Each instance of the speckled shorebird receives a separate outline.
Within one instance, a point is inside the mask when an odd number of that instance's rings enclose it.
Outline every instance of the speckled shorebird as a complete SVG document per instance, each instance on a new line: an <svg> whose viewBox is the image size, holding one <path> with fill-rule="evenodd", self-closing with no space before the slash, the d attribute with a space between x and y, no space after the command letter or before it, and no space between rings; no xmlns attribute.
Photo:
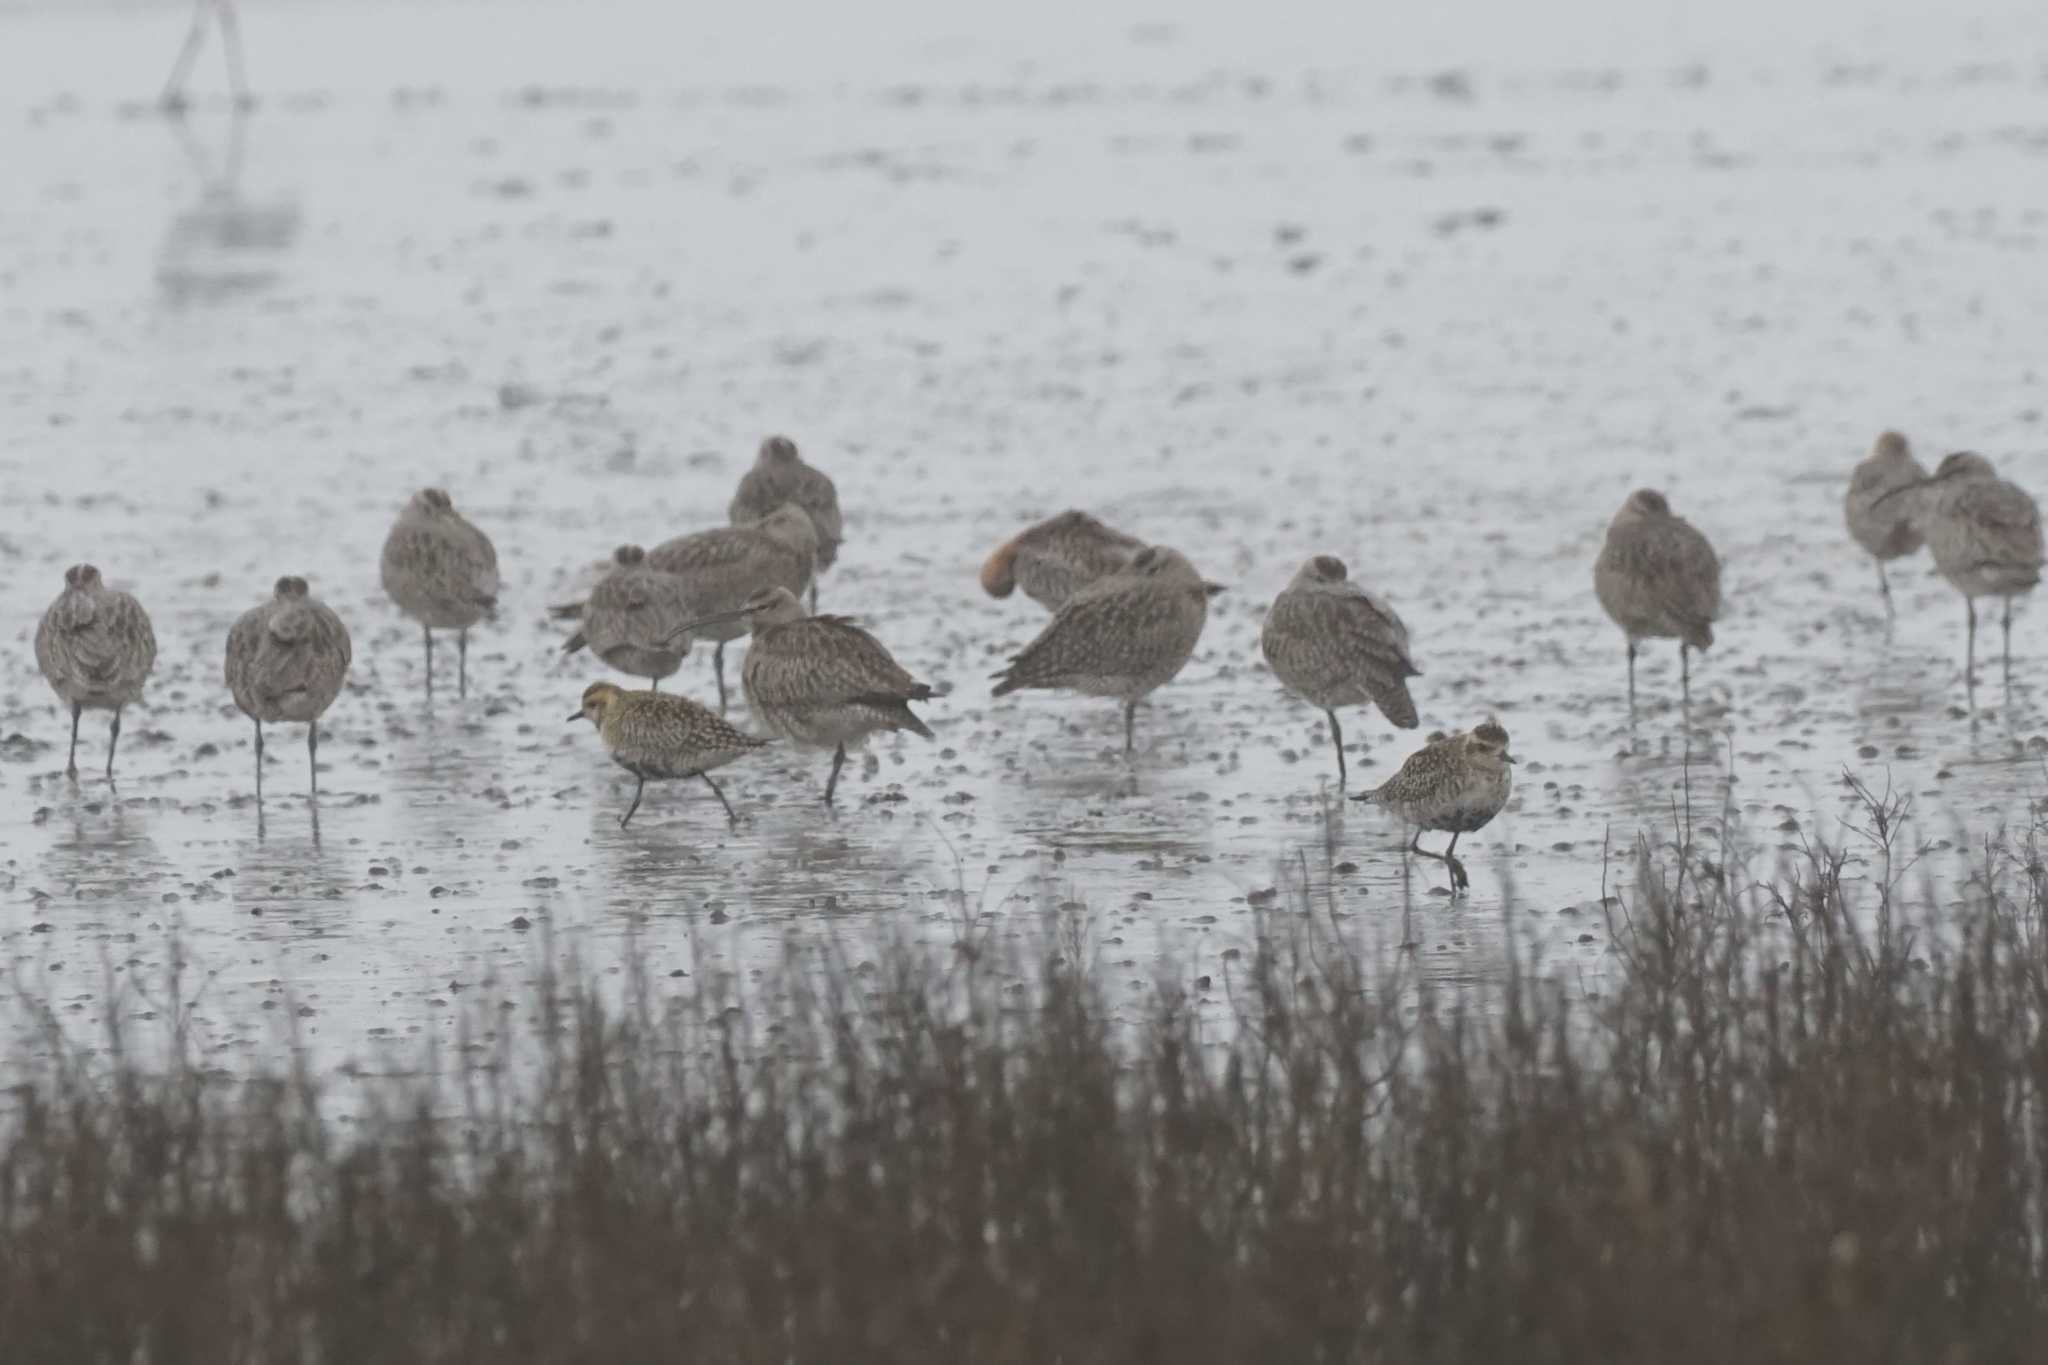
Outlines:
<svg viewBox="0 0 2048 1365"><path fill-rule="evenodd" d="M582 624L561 647L565 656L587 647L608 665L630 675L649 678L651 690L660 678L675 674L690 646L689 639L676 633L691 614L682 580L655 568L640 545L622 545L615 550L613 568L594 588L580 610Z"/></svg>
<svg viewBox="0 0 2048 1365"><path fill-rule="evenodd" d="M1268 612L1261 635L1262 652L1277 678L1287 689L1326 712L1338 761L1340 788L1349 781L1336 707L1351 705L1377 705L1392 724L1401 729L1415 729L1419 719L1405 679L1421 675L1411 660L1407 627L1385 601L1349 579L1345 563L1332 555L1315 555L1305 563Z"/></svg>
<svg viewBox="0 0 2048 1365"><path fill-rule="evenodd" d="M744 733L707 708L683 696L626 690L607 682L595 682L584 690L580 709L568 718L571 723L588 717L614 761L637 778L634 798L619 823L623 829L638 809L646 782L700 777L719 799L731 823L737 825L737 816L709 772L770 744L771 740Z"/></svg>
<svg viewBox="0 0 2048 1365"><path fill-rule="evenodd" d="M1168 547L1152 546L1141 551L1125 569L1096 581L1072 595L1033 641L1014 657L991 693L998 697L1025 688L1067 689L1087 695L1115 697L1124 703L1125 752L1133 752L1136 702L1175 678L1190 658L1204 626L1211 589L1184 556Z"/></svg>
<svg viewBox="0 0 2048 1365"><path fill-rule="evenodd" d="M311 595L303 577L288 576L277 579L272 599L242 614L227 637L224 677L238 707L255 722L256 789L261 792L264 739L264 722L306 723L310 791L317 793L318 721L342 688L352 657L350 635L336 613Z"/></svg>
<svg viewBox="0 0 2048 1365"><path fill-rule="evenodd" d="M1884 495L1884 502L1915 502L1914 517L1926 539L1938 572L1964 595L1967 615L1966 686L1974 687L1975 598L1989 596L2003 599L2003 671L2009 684L2012 598L2030 591L2040 583L2044 557L2040 512L2032 496L2017 486L1998 477L1989 460L1971 451L1946 455L1931 477Z"/></svg>
<svg viewBox="0 0 2048 1365"><path fill-rule="evenodd" d="M99 570L88 563L66 569L65 588L41 617L33 644L39 669L60 698L71 707L71 736L66 775L77 777L75 758L81 714L87 708L112 710L106 776L111 783L123 707L138 702L157 651L149 616L131 594L104 587Z"/></svg>
<svg viewBox="0 0 2048 1365"><path fill-rule="evenodd" d="M1635 663L1639 639L1676 637L1680 642L1683 697L1689 710L1689 649L1707 650L1713 642L1712 624L1721 611L1720 564L1708 540L1686 520L1674 514L1663 494L1646 488L1631 493L1611 522L1593 574L1597 595L1607 614L1626 632L1629 706L1632 718L1635 710Z"/></svg>
<svg viewBox="0 0 2048 1365"><path fill-rule="evenodd" d="M762 519L747 525L716 528L667 540L647 554L650 566L679 578L692 616L702 618L736 611L758 591L779 585L800 598L814 577L820 544L812 517L795 503L785 503ZM726 643L747 633L747 622L736 617L703 628L701 637L715 642L713 657L721 712L727 708L728 696L723 670L723 653Z"/></svg>
<svg viewBox="0 0 2048 1365"><path fill-rule="evenodd" d="M1856 466L1845 499L1845 521L1853 539L1875 560L1888 619L1895 613L1885 568L1886 561L1914 554L1922 547L1923 537L1913 518L1915 508L1911 499L1887 499L1886 495L1926 480L1926 471L1912 455L1905 437L1889 430L1879 436L1870 454Z"/></svg>
<svg viewBox="0 0 2048 1365"><path fill-rule="evenodd" d="M814 574L810 585L811 605L815 611L817 599L816 576L835 562L843 537L843 526L836 488L830 476L804 462L795 443L785 436L769 436L760 446L756 463L742 478L729 507L729 520L735 525L750 525L767 518L785 503L794 502L812 518L818 541Z"/></svg>
<svg viewBox="0 0 2048 1365"><path fill-rule="evenodd" d="M425 645L427 693L432 693L432 631L437 628L458 630L458 695L466 695L467 629L495 613L500 581L495 550L489 538L454 509L448 492L432 487L420 491L406 504L382 548L381 572L384 589L402 611L422 623Z"/></svg>
<svg viewBox="0 0 2048 1365"><path fill-rule="evenodd" d="M990 596L1004 599L1020 586L1028 597L1050 610L1057 610L1075 591L1107 575L1122 570L1146 546L1144 541L1111 527L1083 510L1069 510L1025 529L998 548L986 560L980 574L981 585Z"/></svg>
<svg viewBox="0 0 2048 1365"><path fill-rule="evenodd" d="M849 619L832 615L806 616L800 601L786 588L777 586L755 593L740 609L686 626L692 633L723 619L749 619L753 636L742 670L742 688L757 719L769 729L805 747L833 749L833 760L823 799L831 803L849 746L858 746L877 731L909 731L930 739L933 734L907 703L932 699L932 687L915 680L872 635Z"/></svg>
<svg viewBox="0 0 2048 1365"><path fill-rule="evenodd" d="M1386 808L1415 829L1408 851L1443 862L1451 875L1453 892L1469 888L1469 877L1454 852L1459 835L1483 829L1503 808L1511 792L1510 766L1518 761L1507 752L1508 734L1496 720L1489 719L1469 732L1433 735L1425 747L1408 757L1395 775L1375 789L1355 795L1352 799ZM1419 837L1424 830L1446 831L1452 835L1445 852L1436 853L1420 848Z"/></svg>

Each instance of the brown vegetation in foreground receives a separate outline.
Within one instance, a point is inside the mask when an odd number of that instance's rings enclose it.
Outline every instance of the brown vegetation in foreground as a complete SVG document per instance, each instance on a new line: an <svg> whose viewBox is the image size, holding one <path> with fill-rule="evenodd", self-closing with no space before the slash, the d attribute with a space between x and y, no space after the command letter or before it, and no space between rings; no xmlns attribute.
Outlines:
<svg viewBox="0 0 2048 1365"><path fill-rule="evenodd" d="M334 1125L306 1077L227 1087L187 1067L55 1064L0 1115L0 1360L31 1362L1032 1362L1986 1362L2037 1359L2048 1334L2042 1134L2048 1071L2040 829L1994 847L1968 906L1911 914L1880 886L1852 919L1838 854L1821 849L1766 888L1738 891L1703 859L1638 855L1635 892L1612 912L1618 962L1596 996L1518 966L1484 1003L1437 998L1347 948L1319 910L1268 916L1264 944L1232 983L1236 1028L1208 1042L1189 1002L1164 988L1134 1026L1090 976L1048 951L1028 1010L984 960L897 951L879 973L817 972L773 1033L716 999L657 1017L643 992L609 1015L583 993L536 1031L534 1083L404 1092L365 1121ZM1873 803L1874 833L1888 844L1897 812Z"/></svg>

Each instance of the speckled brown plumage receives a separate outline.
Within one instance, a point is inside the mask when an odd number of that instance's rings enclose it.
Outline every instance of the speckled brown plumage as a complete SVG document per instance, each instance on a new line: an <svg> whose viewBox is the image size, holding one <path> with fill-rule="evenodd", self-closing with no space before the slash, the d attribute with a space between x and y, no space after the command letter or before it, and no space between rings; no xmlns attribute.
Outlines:
<svg viewBox="0 0 2048 1365"><path fill-rule="evenodd" d="M769 745L773 741L741 731L709 709L685 697L648 691L627 691L607 682L596 682L585 689L579 710L568 720L591 719L613 761L637 777L635 796L619 823L622 829L636 812L647 782L700 777L719 799L731 823L737 824L737 816L709 772Z"/></svg>
<svg viewBox="0 0 2048 1365"><path fill-rule="evenodd" d="M1110 574L1123 570L1146 545L1142 540L1111 527L1084 511L1069 510L1036 524L1017 534L989 556L980 573L980 582L987 594L1002 599L1021 587L1026 595L1050 610L1057 610L1078 590Z"/></svg>
<svg viewBox="0 0 2048 1365"><path fill-rule="evenodd" d="M56 693L71 709L71 736L66 773L75 778L78 726L84 709L112 710L106 776L111 783L123 707L138 702L156 655L156 643L148 615L132 595L105 587L98 569L89 563L67 568L64 588L40 619L33 644L38 668Z"/></svg>
<svg viewBox="0 0 2048 1365"><path fill-rule="evenodd" d="M767 438L759 448L756 463L743 477L729 506L729 520L737 526L759 522L784 504L794 502L812 518L817 536L816 572L821 572L834 564L843 538L843 526L836 488L831 478L803 460L794 441L780 435ZM814 575L811 586L812 605L815 609L817 588Z"/></svg>
<svg viewBox="0 0 2048 1365"><path fill-rule="evenodd" d="M1649 638L1677 638L1680 642L1682 685L1689 708L1689 649L1708 649L1714 641L1712 626L1721 611L1720 563L1707 539L1687 521L1673 513L1663 493L1641 488L1631 494L1613 518L1594 571L1595 592L1608 615L1624 630L1627 642L1629 706L1633 716L1635 703L1634 671L1638 640Z"/></svg>
<svg viewBox="0 0 2048 1365"><path fill-rule="evenodd" d="M457 512L447 491L428 487L408 501L388 536L381 555L381 580L387 593L403 612L422 623L426 657L426 688L432 694L432 630L458 630L458 695L466 695L467 629L494 614L501 585L495 549L488 536Z"/></svg>
<svg viewBox="0 0 2048 1365"><path fill-rule="evenodd" d="M231 628L226 642L224 677L238 707L256 723L257 788L261 791L264 721L308 724L309 788L317 793L318 721L341 690L353 656L349 634L336 613L309 594L305 578L289 576L278 579L271 599L243 614Z"/></svg>
<svg viewBox="0 0 2048 1365"><path fill-rule="evenodd" d="M875 732L904 730L930 739L931 732L907 704L932 698L932 688L914 679L872 635L846 617L808 615L792 592L779 586L756 593L739 610L722 614L724 619L746 619L751 623L752 639L742 672L742 686L756 718L768 729L805 747L830 748L835 752L823 799L831 803L849 745L857 746Z"/></svg>
<svg viewBox="0 0 2048 1365"><path fill-rule="evenodd" d="M1076 592L1000 675L992 694L999 697L1026 688L1066 689L1088 695L1114 697L1124 702L1126 753L1133 749L1133 727L1136 701L1175 678L1190 658L1206 622L1209 587L1180 552L1155 545L1140 552L1127 567Z"/></svg>
<svg viewBox="0 0 2048 1365"><path fill-rule="evenodd" d="M1325 711L1337 756L1340 788L1349 780L1336 707L1375 704L1395 727L1413 730L1420 721L1405 680L1420 675L1410 656L1408 630L1388 603L1349 579L1346 565L1333 555L1310 557L1269 610L1261 634L1261 649L1276 678L1290 691Z"/></svg>
<svg viewBox="0 0 2048 1365"><path fill-rule="evenodd" d="M1408 848L1414 853L1444 862L1452 877L1453 891L1469 888L1469 880L1455 852L1458 836L1485 827L1504 807L1512 790L1510 766L1517 761L1507 752L1508 735L1498 722L1490 719L1468 731L1432 735L1423 748L1409 756L1395 774L1379 786L1352 799L1385 807L1417 831ZM1453 837L1442 854L1421 849L1418 836L1423 830L1446 831Z"/></svg>
<svg viewBox="0 0 2048 1365"><path fill-rule="evenodd" d="M717 528L674 538L648 552L649 566L678 577L692 616L699 619L721 616L739 609L756 593L779 585L800 598L814 577L820 546L814 521L798 504L786 502L755 523ZM714 668L721 712L728 705L722 663L724 644L748 632L744 618L729 618L703 627L693 636L714 641Z"/></svg>
<svg viewBox="0 0 2048 1365"><path fill-rule="evenodd" d="M1856 465L1844 501L1845 522L1855 542L1875 560L1888 619L1895 613L1884 562L1918 552L1924 539L1914 519L1915 500L1885 496L1925 480L1926 474L1901 434L1888 431L1879 436L1870 454Z"/></svg>
<svg viewBox="0 0 2048 1365"><path fill-rule="evenodd" d="M1915 522L1921 528L1938 572L1965 597L1967 618L1966 683L1974 687L1975 598L1996 597L2003 601L2004 673L2010 683L2011 599L2033 590L2040 582L2043 566L2043 537L2038 506L2026 491L1997 475L1989 460L1973 451L1948 454L1930 478L1887 495L1887 502L1912 503Z"/></svg>
<svg viewBox="0 0 2048 1365"><path fill-rule="evenodd" d="M582 624L561 647L566 656L587 647L608 665L630 675L648 678L651 686L677 671L690 646L689 636L680 629L692 616L683 580L655 569L645 551L635 544L617 547L611 571L595 586L581 610Z"/></svg>

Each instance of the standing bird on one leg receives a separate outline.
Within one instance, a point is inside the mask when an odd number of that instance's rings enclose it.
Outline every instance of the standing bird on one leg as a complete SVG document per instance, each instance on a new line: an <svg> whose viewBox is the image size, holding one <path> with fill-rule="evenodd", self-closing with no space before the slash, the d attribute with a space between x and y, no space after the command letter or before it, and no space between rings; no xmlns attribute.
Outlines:
<svg viewBox="0 0 2048 1365"><path fill-rule="evenodd" d="M773 741L742 732L711 711L686 697L624 690L608 682L595 682L585 689L579 711L568 717L570 723L589 718L614 761L637 778L635 796L619 823L622 830L637 810L647 781L701 778L717 797L734 827L738 817L709 772L768 745Z"/></svg>
<svg viewBox="0 0 2048 1365"><path fill-rule="evenodd" d="M1973 452L1957 452L1944 457L1932 476L1885 495L1887 501L1911 502L1938 572L1965 597L1967 619L1966 688L1974 693L1975 598L1989 596L2003 599L2003 667L2006 684L2010 683L2010 635L2013 598L2030 591L2040 583L2044 556L2039 510L2031 495L1998 476L1988 459Z"/></svg>
<svg viewBox="0 0 2048 1365"><path fill-rule="evenodd" d="M1348 705L1377 706L1392 724L1401 729L1416 729L1419 719L1405 680L1421 675L1411 659L1407 629L1393 609L1382 599L1348 579L1346 564L1332 555L1310 557L1268 612L1260 638L1263 655L1284 687L1326 712L1337 757L1340 789L1348 782L1341 729L1335 708Z"/></svg>
<svg viewBox="0 0 2048 1365"><path fill-rule="evenodd" d="M683 581L653 567L641 546L624 544L614 552L614 568L596 586L580 609L582 625L562 646L563 655L572 655L587 646L608 665L630 675L649 678L651 691L660 679L676 672L690 647L690 639L677 633L691 614Z"/></svg>
<svg viewBox="0 0 2048 1365"><path fill-rule="evenodd" d="M387 593L403 612L422 623L425 646L426 692L431 699L433 684L433 629L458 630L458 696L466 696L466 660L468 628L494 615L501 584L495 550L490 538L455 510L446 490L427 487L410 498L386 540L381 557L381 580Z"/></svg>
<svg viewBox="0 0 2048 1365"><path fill-rule="evenodd" d="M830 476L804 462L794 441L778 434L765 439L759 450L756 463L742 478L729 507L729 519L734 526L755 524L770 516L785 503L794 502L809 515L814 525L818 542L814 573L821 573L835 562L843 537L843 526L836 488ZM817 584L814 576L810 585L811 608L817 609Z"/></svg>
<svg viewBox="0 0 2048 1365"><path fill-rule="evenodd" d="M747 618L753 635L742 669L742 688L760 724L803 747L833 749L833 760L823 799L831 803L849 746L857 747L876 732L909 731L928 739L934 736L907 703L932 699L932 687L915 680L872 635L852 621L836 615L806 616L801 603L787 588L778 586L755 593L740 609L688 624L684 629L693 634L720 620Z"/></svg>
<svg viewBox="0 0 2048 1365"><path fill-rule="evenodd" d="M352 658L350 635L338 616L322 602L310 596L303 577L288 576L277 579L272 599L242 614L228 634L223 675L239 709L255 723L256 785L261 798L265 722L306 723L310 792L317 797L318 720L339 694Z"/></svg>
<svg viewBox="0 0 2048 1365"><path fill-rule="evenodd" d="M1113 697L1123 702L1126 755L1134 752L1134 719L1137 702L1174 678L1189 660L1205 625L1210 588L1185 557L1171 548L1152 546L1140 551L1126 568L1085 587L1069 598L1035 639L1014 657L991 693L998 697L1025 688L1067 689L1087 695Z"/></svg>
<svg viewBox="0 0 2048 1365"><path fill-rule="evenodd" d="M220 29L230 85L237 105L245 109L253 103L246 76L245 64L235 0L195 0L192 21L160 99L161 107L169 114L183 114L188 104L185 88L209 27L209 21L217 22Z"/></svg>
<svg viewBox="0 0 2048 1365"><path fill-rule="evenodd" d="M1646 488L1631 493L1611 522L1593 574L1597 595L1606 612L1624 631L1627 639L1628 691L1631 721L1635 713L1635 663L1639 639L1673 637L1680 641L1683 699L1689 714L1689 650L1709 648L1713 642L1712 622L1721 614L1720 563L1707 539L1687 521L1672 512L1664 494Z"/></svg>
<svg viewBox="0 0 2048 1365"><path fill-rule="evenodd" d="M122 708L138 702L157 651L149 616L131 594L104 587L99 570L88 563L66 569L64 590L41 617L33 644L39 669L71 711L71 736L66 773L75 779L78 729L83 709L111 709L106 778L112 783Z"/></svg>
<svg viewBox="0 0 2048 1365"><path fill-rule="evenodd" d="M799 505L787 502L759 521L672 538L648 553L648 564L679 579L691 614L699 618L737 611L758 591L779 585L800 598L814 580L820 549L815 523ZM728 707L727 687L722 668L724 645L748 632L747 622L735 617L705 628L702 637L714 641L714 667L721 713Z"/></svg>
<svg viewBox="0 0 2048 1365"><path fill-rule="evenodd" d="M1407 851L1445 863L1451 877L1453 892L1469 889L1469 878L1455 851L1459 835L1483 829L1505 805L1511 792L1511 767L1517 760L1507 752L1508 733L1491 718L1470 731L1432 737L1424 748L1409 756L1394 776L1377 788L1354 796L1353 800L1378 805L1393 812L1415 831ZM1451 838L1446 850L1439 854L1420 848L1419 835L1426 830L1450 832Z"/></svg>
<svg viewBox="0 0 2048 1365"><path fill-rule="evenodd" d="M1885 569L1886 561L1917 553L1924 539L1914 520L1911 499L1889 499L1891 493L1923 482L1927 476L1902 435L1888 430L1878 438L1870 454L1856 466L1845 499L1845 520L1852 537L1876 562L1888 622L1896 615Z"/></svg>

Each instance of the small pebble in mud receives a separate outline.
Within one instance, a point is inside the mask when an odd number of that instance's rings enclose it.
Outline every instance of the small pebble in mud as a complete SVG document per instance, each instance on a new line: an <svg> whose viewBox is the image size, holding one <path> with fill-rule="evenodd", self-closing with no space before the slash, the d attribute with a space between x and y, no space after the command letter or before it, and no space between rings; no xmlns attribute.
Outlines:
<svg viewBox="0 0 2048 1365"><path fill-rule="evenodd" d="M713 908L710 913L709 922L716 925L728 923L729 917L722 908Z"/></svg>
<svg viewBox="0 0 2048 1365"><path fill-rule="evenodd" d="M514 916L510 923L510 927L517 931L524 931L531 928L531 921L524 915Z"/></svg>
<svg viewBox="0 0 2048 1365"><path fill-rule="evenodd" d="M1875 745L1865 744L1858 748L1858 756L1865 760L1871 760L1879 757L1880 751Z"/></svg>
<svg viewBox="0 0 2048 1365"><path fill-rule="evenodd" d="M1341 874L1350 874L1358 872L1358 865L1354 862L1348 860L1337 863L1334 867L1334 871Z"/></svg>

